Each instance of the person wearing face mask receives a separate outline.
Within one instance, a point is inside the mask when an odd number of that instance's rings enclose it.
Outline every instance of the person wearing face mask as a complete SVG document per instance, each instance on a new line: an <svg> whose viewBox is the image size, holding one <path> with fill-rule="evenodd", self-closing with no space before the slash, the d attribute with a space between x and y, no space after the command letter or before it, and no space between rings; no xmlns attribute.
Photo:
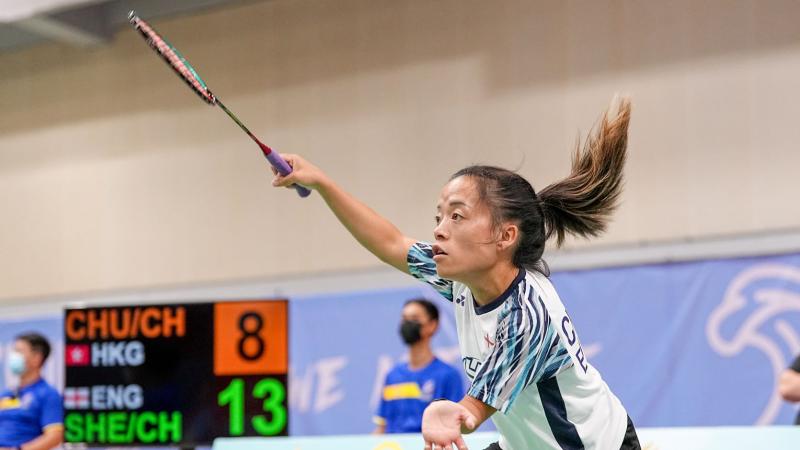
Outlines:
<svg viewBox="0 0 800 450"><path fill-rule="evenodd" d="M20 378L17 387L0 391L0 450L12 449L21 450L48 450L59 445L63 438L63 412L60 394L40 376L42 367L50 353L50 345L46 338L37 333L29 333L16 336L13 349L8 355L6 363L10 372Z"/></svg>
<svg viewBox="0 0 800 450"><path fill-rule="evenodd" d="M426 299L413 299L406 302L402 311L402 319L399 329L400 336L408 348L408 361L397 364L386 376L378 411L374 419L376 426L374 434L420 432L423 411L433 399L460 400L464 393L463 381L457 370L435 357L432 352L430 342L438 327L439 312L436 306Z"/></svg>

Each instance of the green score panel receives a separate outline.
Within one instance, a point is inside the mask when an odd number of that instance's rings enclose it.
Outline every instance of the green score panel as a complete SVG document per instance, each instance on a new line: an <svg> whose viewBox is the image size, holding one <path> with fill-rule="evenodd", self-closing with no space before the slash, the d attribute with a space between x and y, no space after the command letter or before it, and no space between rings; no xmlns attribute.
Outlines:
<svg viewBox="0 0 800 450"><path fill-rule="evenodd" d="M287 303L284 299L258 301L136 306L125 306L67 309L65 313L65 351L66 375L64 397L66 442L102 446L194 446L209 445L217 437L262 436L286 436L288 428L287 377L288 362Z"/></svg>

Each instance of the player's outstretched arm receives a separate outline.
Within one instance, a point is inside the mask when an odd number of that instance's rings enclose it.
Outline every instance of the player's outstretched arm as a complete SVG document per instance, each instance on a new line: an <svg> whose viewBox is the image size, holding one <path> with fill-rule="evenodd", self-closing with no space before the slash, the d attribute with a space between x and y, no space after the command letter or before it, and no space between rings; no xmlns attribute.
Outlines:
<svg viewBox="0 0 800 450"><path fill-rule="evenodd" d="M339 220L356 239L364 247L383 261L403 272L408 273L408 266L406 260L409 249L416 241L405 236L390 222L341 188L321 170L298 155L288 154L281 155L292 168L292 172L286 176L276 174L273 182L274 186L288 187L296 183L317 191L322 197Z"/></svg>

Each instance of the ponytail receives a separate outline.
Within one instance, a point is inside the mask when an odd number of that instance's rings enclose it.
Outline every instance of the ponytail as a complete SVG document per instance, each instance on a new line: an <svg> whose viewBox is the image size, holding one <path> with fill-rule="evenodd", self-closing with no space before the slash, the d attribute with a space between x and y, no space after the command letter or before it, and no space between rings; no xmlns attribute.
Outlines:
<svg viewBox="0 0 800 450"><path fill-rule="evenodd" d="M578 142L573 160L570 176L543 189L538 194L544 218L545 238L556 237L556 246L561 247L567 234L585 237L594 237L604 232L611 214L616 208L623 184L623 169L627 154L627 133L630 117L631 107L629 98L622 98L605 112L586 140L582 151Z"/></svg>
<svg viewBox="0 0 800 450"><path fill-rule="evenodd" d="M480 198L490 207L494 226L510 220L518 225L520 230L520 240L513 257L513 264L549 275L549 269L542 258L546 241L555 235L557 246L561 246L567 234L588 237L596 236L604 231L611 213L616 208L623 182L623 169L626 159L627 133L631 107L628 98L622 98L615 107L609 108L587 138L582 151L578 142L569 177L546 187L537 195L530 183L517 173L499 167L480 165L469 166L456 172L450 180L467 175L475 180Z"/></svg>

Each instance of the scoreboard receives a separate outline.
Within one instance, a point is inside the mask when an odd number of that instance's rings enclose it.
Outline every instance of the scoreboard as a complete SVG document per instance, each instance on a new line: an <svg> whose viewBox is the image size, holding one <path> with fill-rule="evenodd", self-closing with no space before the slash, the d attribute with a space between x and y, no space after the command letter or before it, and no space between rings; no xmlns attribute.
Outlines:
<svg viewBox="0 0 800 450"><path fill-rule="evenodd" d="M64 407L65 442L99 446L149 445L186 447L208 445L217 437L264 436L286 436L288 428L287 375L288 363L287 300L260 300L254 301L75 308L65 310L65 374Z"/></svg>

